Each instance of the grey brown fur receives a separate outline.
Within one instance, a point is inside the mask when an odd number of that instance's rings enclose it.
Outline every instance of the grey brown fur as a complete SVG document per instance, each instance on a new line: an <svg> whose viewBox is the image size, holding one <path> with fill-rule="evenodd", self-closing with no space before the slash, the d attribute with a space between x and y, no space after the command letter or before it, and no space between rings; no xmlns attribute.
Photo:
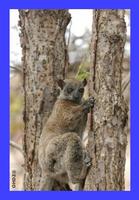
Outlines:
<svg viewBox="0 0 139 200"><path fill-rule="evenodd" d="M94 104L94 99L90 98L83 102L81 102L84 91L84 88L87 83L85 79L83 82L72 79L73 80L64 80L66 81L59 80L58 83L61 89L60 94L55 104L52 112L49 118L44 126L40 140L39 151L39 161L41 168L42 172L42 176L40 186L40 190L52 190L54 181L55 180L66 183L71 183L77 185L75 190L81 189L81 184L80 184L85 177L86 176L87 168L90 163L90 159L85 149L82 144L82 138L83 132L85 128L87 119L87 115L90 109Z"/></svg>

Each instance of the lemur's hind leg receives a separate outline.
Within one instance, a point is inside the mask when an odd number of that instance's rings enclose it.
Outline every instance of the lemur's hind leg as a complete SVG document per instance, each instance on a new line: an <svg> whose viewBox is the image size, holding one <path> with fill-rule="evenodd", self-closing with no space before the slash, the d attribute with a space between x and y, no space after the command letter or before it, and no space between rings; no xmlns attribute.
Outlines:
<svg viewBox="0 0 139 200"><path fill-rule="evenodd" d="M42 173L41 181L40 182L40 186L39 190L44 191L51 191L53 187L54 181L54 179L44 173Z"/></svg>
<svg viewBox="0 0 139 200"><path fill-rule="evenodd" d="M68 160L69 162L67 167L67 171L69 179L70 185L72 186L72 190L75 191L83 190L85 178L87 174L88 168L90 165L91 167L91 159L87 151L81 146L80 141L76 140L74 148L72 145L72 154L70 155L70 159L68 156ZM81 152L77 154L77 152Z"/></svg>

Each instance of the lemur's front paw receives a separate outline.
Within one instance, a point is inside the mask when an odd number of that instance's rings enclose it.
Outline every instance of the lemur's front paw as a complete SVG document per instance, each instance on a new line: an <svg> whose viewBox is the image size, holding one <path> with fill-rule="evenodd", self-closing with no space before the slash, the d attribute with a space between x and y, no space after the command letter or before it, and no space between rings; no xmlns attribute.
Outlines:
<svg viewBox="0 0 139 200"><path fill-rule="evenodd" d="M88 100L91 108L94 107L95 99L94 97L89 97L89 99Z"/></svg>
<svg viewBox="0 0 139 200"><path fill-rule="evenodd" d="M85 112L89 112L91 107L92 109L94 106L95 101L94 97L88 97L90 98L83 103L83 108Z"/></svg>

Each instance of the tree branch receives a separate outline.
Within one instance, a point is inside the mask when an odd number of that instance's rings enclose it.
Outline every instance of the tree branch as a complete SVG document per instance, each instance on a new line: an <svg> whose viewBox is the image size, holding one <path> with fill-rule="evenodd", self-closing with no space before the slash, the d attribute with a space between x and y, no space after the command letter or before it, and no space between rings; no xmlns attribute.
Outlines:
<svg viewBox="0 0 139 200"><path fill-rule="evenodd" d="M23 151L20 145L19 145L13 141L10 141L10 146L14 148L19 151L21 151L19 152L23 154Z"/></svg>

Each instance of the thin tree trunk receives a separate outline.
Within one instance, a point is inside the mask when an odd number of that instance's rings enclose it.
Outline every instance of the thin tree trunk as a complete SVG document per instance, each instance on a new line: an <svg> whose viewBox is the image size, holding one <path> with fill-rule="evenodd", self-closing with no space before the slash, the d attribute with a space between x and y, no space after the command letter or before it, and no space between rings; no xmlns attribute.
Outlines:
<svg viewBox="0 0 139 200"><path fill-rule="evenodd" d="M70 20L70 15L67 10L19 10L20 19L19 24L21 28L20 40L21 40L23 68L23 77L24 99L24 133L23 144L25 164L24 165L25 170L24 179L24 190L37 190L39 186L39 182L41 174L40 169L38 163L38 145L40 136L42 129L43 123L48 117L52 109L54 103L58 94L58 90L56 82L58 78L64 79L65 73L65 67L68 61L66 46L65 41L65 31L68 24Z"/></svg>
<svg viewBox="0 0 139 200"><path fill-rule="evenodd" d="M127 108L124 102L121 89L122 77L122 65L125 41L126 41L126 25L124 19L124 10L94 10L93 19L93 31L91 48L92 62L92 66L90 69L91 76L90 85L90 95L93 95L95 90L96 97L96 101L91 120L88 145L88 149L92 158L92 165L86 178L84 190L124 190L124 181L125 159L125 154L127 142L126 128L127 114Z"/></svg>

